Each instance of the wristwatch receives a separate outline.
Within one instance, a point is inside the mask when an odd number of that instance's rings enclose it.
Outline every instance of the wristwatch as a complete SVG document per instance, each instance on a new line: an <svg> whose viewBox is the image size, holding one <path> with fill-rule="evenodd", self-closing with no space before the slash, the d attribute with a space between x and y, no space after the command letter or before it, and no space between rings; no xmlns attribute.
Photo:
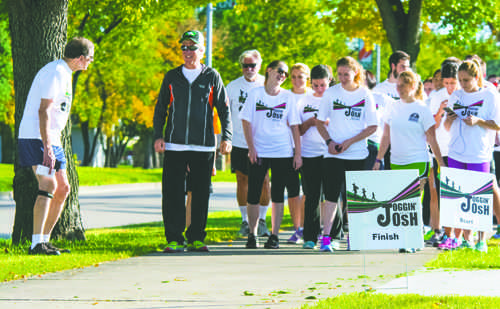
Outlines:
<svg viewBox="0 0 500 309"><path fill-rule="evenodd" d="M328 138L325 142L328 147L329 143L333 141L330 137L329 140Z"/></svg>

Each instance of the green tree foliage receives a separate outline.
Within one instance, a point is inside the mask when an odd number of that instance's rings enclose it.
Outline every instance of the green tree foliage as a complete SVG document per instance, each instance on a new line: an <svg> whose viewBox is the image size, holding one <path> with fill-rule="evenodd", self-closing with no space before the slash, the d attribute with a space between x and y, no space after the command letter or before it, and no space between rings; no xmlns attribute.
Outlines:
<svg viewBox="0 0 500 309"><path fill-rule="evenodd" d="M12 126L14 123L14 108L15 104L13 96L13 78L12 57L10 45L10 39L8 25L9 27L6 10L0 13L0 122ZM0 11L5 10L3 2L0 2Z"/></svg>
<svg viewBox="0 0 500 309"><path fill-rule="evenodd" d="M277 59L284 60L290 66L297 62L303 62L311 67L317 64L323 63L333 65L337 58L348 53L345 42L346 38L344 34L335 32L325 21L330 18L319 13L322 8L316 0L278 0L274 1L262 0L251 1L247 0L242 0L231 10L224 12L224 18L217 26L221 29L219 46L214 49L214 66L220 70L225 82L235 79L241 75L241 70L238 64L239 55L245 50L256 49L261 52L263 59L263 67L272 61Z"/></svg>

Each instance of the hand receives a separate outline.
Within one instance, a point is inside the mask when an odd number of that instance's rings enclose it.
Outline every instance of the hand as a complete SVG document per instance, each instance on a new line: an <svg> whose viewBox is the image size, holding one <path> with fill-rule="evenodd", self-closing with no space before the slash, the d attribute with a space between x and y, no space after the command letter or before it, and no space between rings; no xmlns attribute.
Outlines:
<svg viewBox="0 0 500 309"><path fill-rule="evenodd" d="M154 146L155 152L158 152L163 153L165 150L165 143L163 139L164 138L160 138L156 140L155 139Z"/></svg>
<svg viewBox="0 0 500 309"><path fill-rule="evenodd" d="M375 161L374 166L373 164L372 170L380 170L380 165L382 164L378 161Z"/></svg>
<svg viewBox="0 0 500 309"><path fill-rule="evenodd" d="M257 161L257 153L254 147L249 147L248 156L251 164L255 164Z"/></svg>
<svg viewBox="0 0 500 309"><path fill-rule="evenodd" d="M455 113L447 113L447 117L446 115L447 120L449 119L451 121L455 121L453 120L457 119L458 115Z"/></svg>
<svg viewBox="0 0 500 309"><path fill-rule="evenodd" d="M470 115L463 119L463 120L467 125L472 126L476 125L479 121L479 118L475 116L471 115Z"/></svg>
<svg viewBox="0 0 500 309"><path fill-rule="evenodd" d="M338 154L343 150L339 147L341 147L341 144L337 144L337 143L333 141L329 143L328 148L328 152L331 154Z"/></svg>
<svg viewBox="0 0 500 309"><path fill-rule="evenodd" d="M223 155L229 154L230 153L232 149L232 145L231 142L227 141L222 141L220 145L220 153Z"/></svg>
<svg viewBox="0 0 500 309"><path fill-rule="evenodd" d="M294 156L293 165L294 169L297 170L302 166L302 157L300 156Z"/></svg>
<svg viewBox="0 0 500 309"><path fill-rule="evenodd" d="M52 171L55 165L55 156L51 145L49 144L44 146L43 157L43 165L49 167L49 173L52 173Z"/></svg>
<svg viewBox="0 0 500 309"><path fill-rule="evenodd" d="M447 106L448 100L445 100L441 102L439 110L440 114L444 113L444 108Z"/></svg>
<svg viewBox="0 0 500 309"><path fill-rule="evenodd" d="M346 140L340 145L341 149L339 152L340 153L344 152L345 151L352 145L352 141L349 139L347 140Z"/></svg>

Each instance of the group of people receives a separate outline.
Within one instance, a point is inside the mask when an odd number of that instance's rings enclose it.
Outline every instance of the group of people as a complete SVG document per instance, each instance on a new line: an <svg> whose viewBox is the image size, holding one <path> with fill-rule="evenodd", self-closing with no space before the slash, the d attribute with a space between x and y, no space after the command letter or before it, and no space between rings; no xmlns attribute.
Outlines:
<svg viewBox="0 0 500 309"><path fill-rule="evenodd" d="M422 185L428 178L431 197L430 225L435 233L428 243L443 249L472 248L486 252L485 233L479 233L478 241L474 245L471 232L445 227L443 232L439 222L439 166L446 166L489 173L495 144L500 145L496 132L500 129L500 97L495 86L483 80L484 70L478 56L462 61L455 58L446 59L424 92L424 84L410 68L410 56L401 50L393 53L389 59L390 70L387 80L377 85L373 76L351 57L338 58L335 66L338 83L334 82L332 70L328 65L318 64L311 69L303 63L294 64L290 70L284 61L273 60L266 66L264 76L259 74L263 60L257 50L244 51L239 58L242 76L225 86L217 71L201 63L205 49L203 33L195 30L184 32L179 42L184 64L165 73L154 114L154 149L164 153L162 185L162 211L167 243L164 253L209 250L205 242L211 178L217 144L214 132L215 108L221 124L220 154L231 154L231 167L237 178L237 200L242 218L240 232L247 237L246 249L259 248L259 235L268 237L263 248L279 249L279 232L284 210L285 188L295 231L287 242L303 244L303 249L315 249L319 241L319 250L332 252L339 247L338 240L343 236L343 213L345 197L345 172L354 170L403 169L418 169ZM49 64L39 72L31 88L20 129L19 141L20 165L33 168L40 188L34 210L34 230L30 254L57 255L66 251L50 244L50 233L59 217L69 190L65 169L65 159L60 143L60 134L67 120L71 104L71 72L86 69L93 59L94 48L91 42L81 37L68 42L64 58ZM191 204L190 223L186 231L185 182L187 169L190 176ZM500 195L495 184L494 195L494 213L500 220ZM270 232L265 221L270 199L272 203L272 224ZM293 89L287 90L281 87L290 74ZM468 112L463 116L455 109L464 107ZM300 185L305 195L300 198Z"/></svg>

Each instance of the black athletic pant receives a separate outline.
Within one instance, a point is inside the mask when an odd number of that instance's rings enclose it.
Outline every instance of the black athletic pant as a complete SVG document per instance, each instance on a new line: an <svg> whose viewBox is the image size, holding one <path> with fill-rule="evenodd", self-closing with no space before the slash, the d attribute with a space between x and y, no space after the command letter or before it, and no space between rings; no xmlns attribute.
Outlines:
<svg viewBox="0 0 500 309"><path fill-rule="evenodd" d="M310 241L316 243L320 232L320 210L319 206L322 182L322 166L323 156L318 157L308 158L304 157L302 158L303 164L301 168L302 181L304 193L306 197L305 204L304 229L303 234L305 242Z"/></svg>
<svg viewBox="0 0 500 309"><path fill-rule="evenodd" d="M184 243L184 238L182 234L185 229L186 212L184 191L186 172L186 167L189 166L192 184L191 219L191 224L185 233L189 244L197 240L204 241L206 234L205 230L207 221L209 198L210 193L209 190L214 158L214 152L180 151L165 151L162 180L162 210L164 226L167 242L176 241L180 244Z"/></svg>

